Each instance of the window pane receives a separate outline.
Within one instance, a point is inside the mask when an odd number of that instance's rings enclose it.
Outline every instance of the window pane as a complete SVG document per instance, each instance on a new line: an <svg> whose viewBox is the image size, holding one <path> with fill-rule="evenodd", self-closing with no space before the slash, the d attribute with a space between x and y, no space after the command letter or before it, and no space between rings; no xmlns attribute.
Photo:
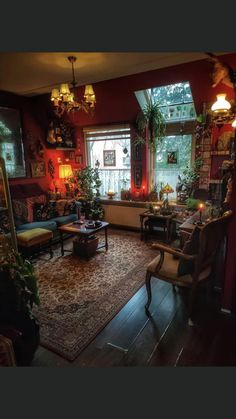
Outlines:
<svg viewBox="0 0 236 419"><path fill-rule="evenodd" d="M100 130L97 134L97 136L89 136L89 132L85 133L87 142L88 161L91 167L99 169L99 174L102 184L100 190L101 196L105 196L109 190L116 192L117 196L120 196L121 189L129 189L131 184L130 159L130 130L124 134L119 134L119 130L116 130L118 134L109 135L109 131ZM112 128L111 130L112 134L114 131Z"/></svg>
<svg viewBox="0 0 236 419"><path fill-rule="evenodd" d="M158 146L157 152L156 163L156 180L159 191L161 188L161 182L163 187L167 182L175 191L178 180L178 176L181 175L186 167L191 165L192 143L192 135L184 135L182 136L179 135L175 136L166 136L163 140L162 144ZM176 190L174 193L170 194L169 198L172 199L176 198Z"/></svg>

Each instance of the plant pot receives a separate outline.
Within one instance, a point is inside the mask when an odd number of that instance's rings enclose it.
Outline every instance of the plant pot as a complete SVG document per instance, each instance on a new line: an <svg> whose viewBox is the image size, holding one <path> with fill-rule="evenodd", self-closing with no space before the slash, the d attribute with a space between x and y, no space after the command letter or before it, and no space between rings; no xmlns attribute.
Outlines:
<svg viewBox="0 0 236 419"><path fill-rule="evenodd" d="M156 192L150 192L149 197L149 201L154 202L158 201L158 193Z"/></svg>
<svg viewBox="0 0 236 419"><path fill-rule="evenodd" d="M121 190L121 200L129 200L130 198L130 191L128 190Z"/></svg>

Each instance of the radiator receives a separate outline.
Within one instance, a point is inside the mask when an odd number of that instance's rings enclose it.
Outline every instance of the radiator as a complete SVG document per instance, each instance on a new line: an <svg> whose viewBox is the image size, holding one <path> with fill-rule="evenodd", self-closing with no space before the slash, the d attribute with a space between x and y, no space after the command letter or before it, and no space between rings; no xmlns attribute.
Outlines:
<svg viewBox="0 0 236 419"><path fill-rule="evenodd" d="M103 208L105 212L104 216L104 220L112 224L117 225L123 226L130 227L140 228L140 221L139 214L143 212L147 209L145 206L142 208L133 207L129 206L108 205L102 204Z"/></svg>

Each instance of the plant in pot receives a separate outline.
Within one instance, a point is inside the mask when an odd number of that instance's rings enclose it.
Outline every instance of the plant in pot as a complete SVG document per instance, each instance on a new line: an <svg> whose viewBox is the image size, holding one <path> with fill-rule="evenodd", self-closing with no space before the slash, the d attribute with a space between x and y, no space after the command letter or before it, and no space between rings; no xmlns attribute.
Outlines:
<svg viewBox="0 0 236 419"><path fill-rule="evenodd" d="M129 181L129 179L125 178L124 177L121 181L121 182L123 185L121 189L121 200L129 200L130 198L130 191L131 190L127 189L127 184Z"/></svg>
<svg viewBox="0 0 236 419"><path fill-rule="evenodd" d="M164 137L166 128L165 119L160 109L160 105L157 103L152 103L150 100L143 108L139 113L136 119L137 135L135 141L136 144L144 144L148 143L149 148L153 151L156 151L158 143L160 143Z"/></svg>
<svg viewBox="0 0 236 419"><path fill-rule="evenodd" d="M89 166L85 168L80 170L77 174L78 196L78 200L81 204L81 212L85 213L86 218L90 218L93 216L97 217L99 213L101 218L103 212L100 200L100 194L99 189L101 185L101 181L99 177L99 173L97 168L93 168Z"/></svg>
<svg viewBox="0 0 236 419"><path fill-rule="evenodd" d="M23 259L21 255L13 250L9 249L6 254L0 258L0 333L11 339L15 342L15 352L17 365L30 365L35 351L39 343L39 325L33 313L33 307L40 304L37 283L37 278L32 264L27 260Z"/></svg>
<svg viewBox="0 0 236 419"><path fill-rule="evenodd" d="M194 163L192 167L187 166L183 171L182 177L178 175L178 182L177 186L178 192L177 196L181 196L181 193L184 197L184 201L188 198L192 196L194 190L197 186L200 175L200 169L203 163L203 162L202 158L197 158Z"/></svg>
<svg viewBox="0 0 236 419"><path fill-rule="evenodd" d="M158 201L158 198L157 185L158 184L154 183L149 194L149 201L154 201L152 202Z"/></svg>

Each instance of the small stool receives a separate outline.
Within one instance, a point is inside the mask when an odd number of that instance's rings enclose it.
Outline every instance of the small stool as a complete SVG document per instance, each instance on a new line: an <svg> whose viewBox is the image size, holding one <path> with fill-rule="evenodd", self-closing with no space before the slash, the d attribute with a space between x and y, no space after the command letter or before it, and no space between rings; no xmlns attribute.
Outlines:
<svg viewBox="0 0 236 419"><path fill-rule="evenodd" d="M17 241L19 246L23 248L29 249L33 246L39 245L40 246L44 243L49 242L49 250L51 259L53 257L52 244L53 233L49 230L41 228L36 228L34 229L28 230L21 233L21 232L17 233Z"/></svg>

